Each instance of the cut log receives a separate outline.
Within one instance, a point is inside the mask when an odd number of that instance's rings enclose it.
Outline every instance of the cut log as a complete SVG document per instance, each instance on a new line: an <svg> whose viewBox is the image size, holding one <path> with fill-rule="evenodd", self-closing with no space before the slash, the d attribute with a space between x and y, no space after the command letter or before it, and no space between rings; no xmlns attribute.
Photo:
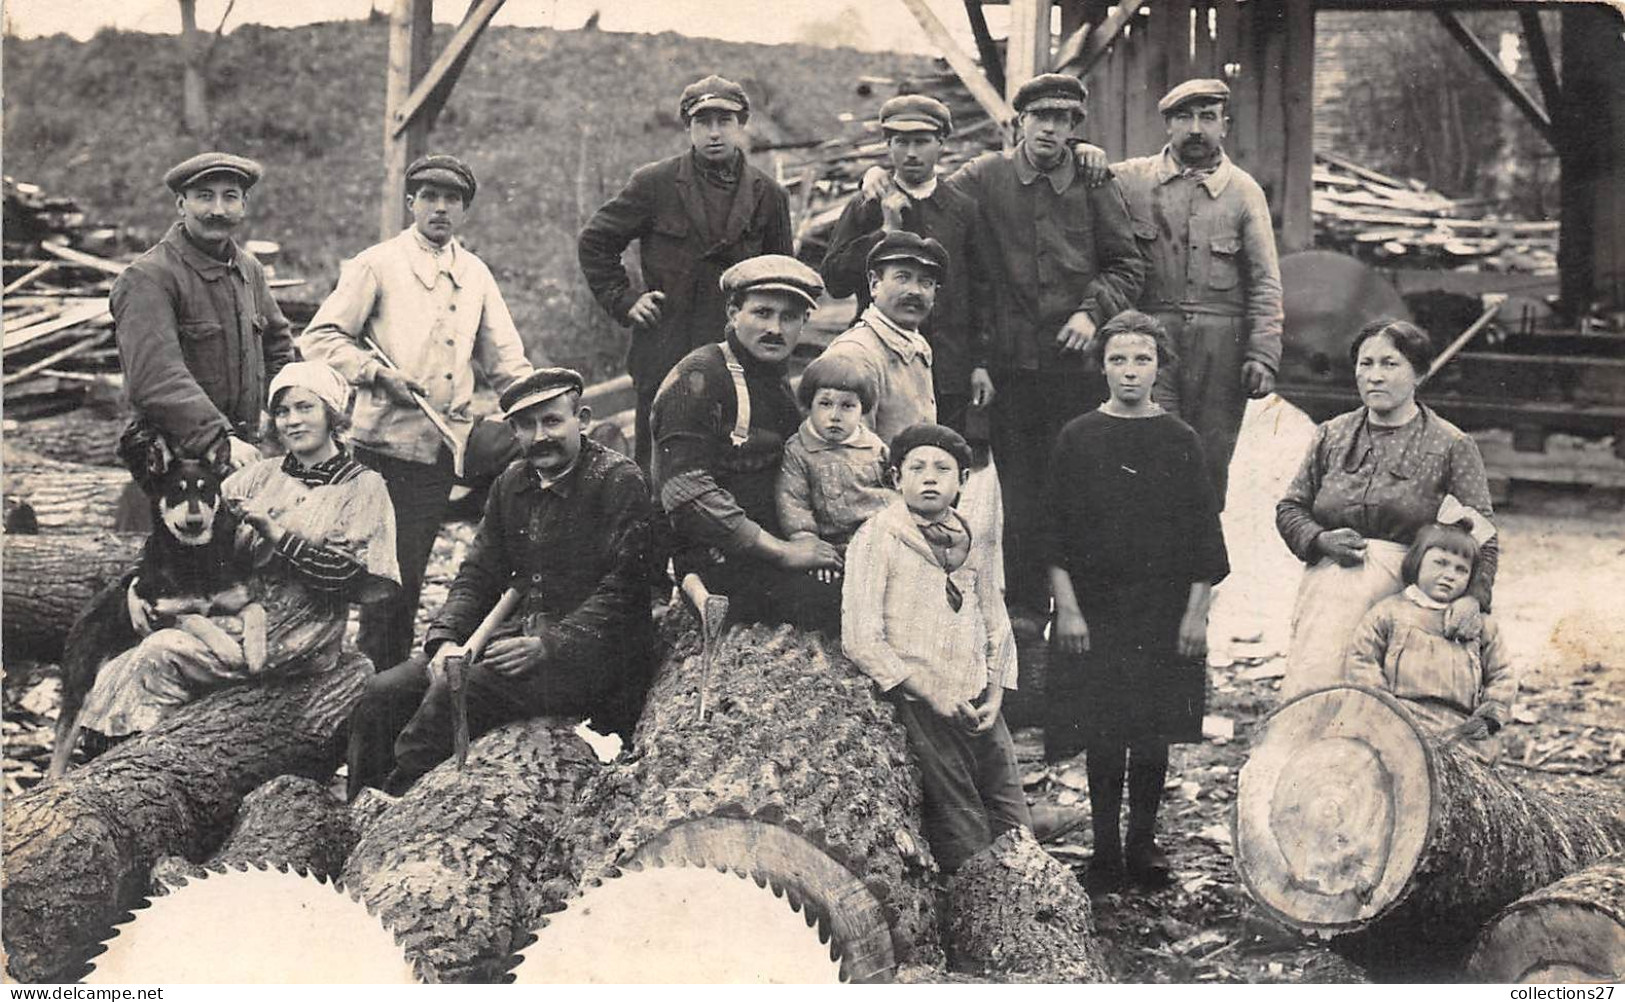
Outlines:
<svg viewBox="0 0 1625 1002"><path fill-rule="evenodd" d="M290 773L325 781L340 761L338 733L372 669L364 655L348 653L322 673L223 690L186 707L145 734L133 738L79 769L9 800L4 815L3 938L11 975L23 982L66 982L82 974L85 952L103 938L121 913L141 902L154 861L170 854L202 860L223 841L245 795L272 777Z"/></svg>
<svg viewBox="0 0 1625 1002"><path fill-rule="evenodd" d="M1625 819L1616 803L1562 798L1519 786L1463 749L1438 742L1421 728L1399 701L1385 693L1347 686L1309 693L1282 706L1263 723L1238 781L1235 847L1238 870L1255 900L1283 923L1334 940L1338 950L1377 973L1459 970L1471 937L1496 911L1526 894L1625 848Z"/></svg>
<svg viewBox="0 0 1625 1002"><path fill-rule="evenodd" d="M128 413L104 414L96 407L82 407L66 413L36 420L20 422L5 434L7 448L14 446L50 460L123 469L117 456L118 439L129 421Z"/></svg>
<svg viewBox="0 0 1625 1002"><path fill-rule="evenodd" d="M95 466L53 460L15 448L7 441L4 450L3 492L6 496L27 502L33 508L41 532L48 534L81 534L107 531L115 528L121 497L132 480L130 473L122 468Z"/></svg>
<svg viewBox="0 0 1625 1002"><path fill-rule="evenodd" d="M1028 983L1103 983L1109 980L1093 929L1089 898L1070 869L1045 851L1026 828L1008 831L960 867L949 881L950 916L948 934L949 967L954 971Z"/></svg>
<svg viewBox="0 0 1625 1002"><path fill-rule="evenodd" d="M695 631L676 625L694 620L685 606L669 615L663 631L674 639L651 689L634 741L635 756L610 768L584 792L565 836L575 878L589 883L628 865L692 864L731 870L770 883L821 920L841 957L844 976L853 981L889 980L900 962L940 960L935 921L935 865L920 830L921 789L894 708L877 698L873 684L823 638L784 627L736 626L717 640L708 673ZM702 686L708 714L700 720Z"/></svg>
<svg viewBox="0 0 1625 1002"><path fill-rule="evenodd" d="M502 727L473 743L464 771L451 760L431 771L366 827L340 878L395 934L421 978L430 983L498 982L506 974L537 917L528 907L540 894L538 886L561 876L553 839L578 790L601 768L589 745L573 732L574 722L543 718Z"/></svg>
<svg viewBox="0 0 1625 1002"><path fill-rule="evenodd" d="M4 650L7 657L29 657L53 662L61 657L64 638L79 615L97 592L136 566L145 537L139 535L106 533L98 535L6 535L3 540L3 567L0 572L6 585L0 591L0 617L4 622Z"/></svg>
<svg viewBox="0 0 1625 1002"><path fill-rule="evenodd" d="M232 829L224 843L200 866L181 857L168 857L153 867L152 882L155 892L162 886L174 887L195 876L206 876L205 867L216 870L271 867L326 878L338 876L359 838L351 813L322 783L304 776L285 775L274 778L245 796Z"/></svg>
<svg viewBox="0 0 1625 1002"><path fill-rule="evenodd" d="M1472 981L1495 983L1610 982L1625 981L1625 854L1594 864L1522 898L1502 910L1480 934L1467 967Z"/></svg>

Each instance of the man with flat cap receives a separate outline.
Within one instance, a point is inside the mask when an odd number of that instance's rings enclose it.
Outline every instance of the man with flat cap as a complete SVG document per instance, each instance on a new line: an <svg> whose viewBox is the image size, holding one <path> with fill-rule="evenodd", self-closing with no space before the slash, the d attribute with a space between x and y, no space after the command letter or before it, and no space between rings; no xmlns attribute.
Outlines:
<svg viewBox="0 0 1625 1002"><path fill-rule="evenodd" d="M1138 306L1164 324L1179 358L1170 371L1159 373L1153 398L1185 421L1200 435L1221 506L1224 502L1228 470L1248 398L1266 397L1273 389L1282 350L1283 296L1269 207L1261 186L1226 155L1222 145L1228 129L1229 87L1218 79L1192 79L1175 86L1158 103L1170 140L1160 152L1112 166L1128 200L1143 250L1148 254L1148 275Z"/></svg>
<svg viewBox="0 0 1625 1002"><path fill-rule="evenodd" d="M167 171L163 182L174 194L179 218L159 243L135 260L115 281L109 298L126 390L139 419L151 425L177 453L202 457L228 441L233 465L240 466L256 458L266 387L284 365L296 359L288 322L271 294L262 264L232 238L248 210L248 192L263 175L263 167L251 159L210 151L190 158Z"/></svg>
<svg viewBox="0 0 1625 1002"><path fill-rule="evenodd" d="M727 267L757 255L793 253L787 194L772 178L746 161L744 149L750 102L740 85L713 74L686 87L679 100L679 115L689 134L691 147L678 155L638 168L621 192L592 215L579 236L578 253L581 269L596 299L616 323L633 328L627 363L636 389L635 450L638 463L647 470L653 442L648 421L653 398L669 370L695 347L720 341L726 317L718 280ZM621 262L624 250L638 241L641 284Z"/></svg>
<svg viewBox="0 0 1625 1002"><path fill-rule="evenodd" d="M474 172L457 157L437 153L414 161L406 171L407 206L414 222L400 234L365 250L343 265L338 283L298 342L306 358L327 362L357 387L351 436L356 459L383 475L395 510L401 589L390 601L362 606L358 644L380 671L405 660L412 650L413 628L426 565L447 510L456 472L452 448L418 401L437 412L458 442L490 437L476 431L470 410L475 384L472 362L499 393L531 373L532 367L496 281L487 266L455 238L478 188ZM390 365L368 348L368 339L380 346Z"/></svg>
<svg viewBox="0 0 1625 1002"><path fill-rule="evenodd" d="M695 572L710 592L728 596L735 621L794 622L804 626L828 627L839 621L840 583L821 582L813 572L841 567L840 551L817 536L784 539L778 522L776 488L784 446L802 421L797 402L788 385L786 365L824 288L817 271L785 255L763 255L733 265L720 278L727 318L725 340L693 349L664 379L652 406L654 488L671 524L673 560L680 579Z"/></svg>
<svg viewBox="0 0 1625 1002"><path fill-rule="evenodd" d="M988 368L993 386L992 441L1006 513L1005 549L1009 600L1024 632L1041 623L1049 596L1044 554L1037 552L1038 501L1054 441L1062 425L1106 399L1102 374L1088 369L1086 350L1099 326L1137 301L1145 270L1122 191L1113 180L1093 188L1085 184L1069 141L1084 120L1086 92L1078 77L1045 73L1023 84L1014 100L1022 135L1015 149L979 156L944 182L977 203L978 223L973 238L987 267L990 292L982 313L988 344Z"/></svg>
<svg viewBox="0 0 1625 1002"><path fill-rule="evenodd" d="M514 430L524 453L496 478L479 529L417 656L371 679L351 719L349 790L352 798L369 785L397 795L453 752L455 713L446 670L447 659L467 656L464 644L509 588L520 592L519 603L502 622L481 655L464 668L468 730L471 740L507 722L538 716L586 718L602 733L618 732L628 741L640 713L652 670L652 633L647 576L653 507L647 482L634 462L584 436L591 409L581 404L582 377L572 369L540 368L501 394L502 417Z"/></svg>
<svg viewBox="0 0 1625 1002"><path fill-rule="evenodd" d="M921 330L944 293L942 283L953 264L940 242L903 229L885 234L868 252L865 271L871 303L848 330L839 335L823 353L851 358L868 371L876 391L876 404L867 416L881 441L890 441L899 431L920 423L936 423L940 405L934 390L935 349Z"/></svg>
<svg viewBox="0 0 1625 1002"><path fill-rule="evenodd" d="M835 226L821 268L830 296L856 295L860 317L872 303L870 253L889 233L907 232L935 240L946 253L946 268L940 275L935 305L919 329L929 343L937 417L929 418L964 432L967 409L972 403L983 404L990 395L984 327L973 314L982 297L973 295L973 281L979 281L983 271L971 233L977 209L968 197L939 182L936 167L952 128L952 114L944 103L926 95L910 94L891 98L881 105L880 116L890 167L879 186L869 186L853 195Z"/></svg>

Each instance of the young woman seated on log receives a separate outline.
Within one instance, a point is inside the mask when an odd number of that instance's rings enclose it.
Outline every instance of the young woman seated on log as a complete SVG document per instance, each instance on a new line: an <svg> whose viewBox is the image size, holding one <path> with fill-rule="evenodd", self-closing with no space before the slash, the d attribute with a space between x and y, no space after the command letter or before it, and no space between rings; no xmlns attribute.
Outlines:
<svg viewBox="0 0 1625 1002"><path fill-rule="evenodd" d="M238 552L253 563L249 593L267 612L264 660L255 652L253 673L242 646L208 642L193 633L174 628L152 629L155 611L136 599L130 603L131 617L143 640L102 667L80 713L79 725L113 737L148 730L179 707L212 690L257 679L325 670L335 663L344 634L350 602L376 599L398 584L393 511L382 477L352 459L340 438L348 425L349 385L338 373L322 363L302 362L286 365L268 388L274 437L288 452L285 456L259 460L230 475L221 486L223 497L242 522L237 531Z"/></svg>
<svg viewBox="0 0 1625 1002"><path fill-rule="evenodd" d="M1507 719L1518 683L1493 618L1485 614L1479 634L1470 640L1446 635L1445 610L1466 592L1477 571L1482 547L1496 531L1486 518L1447 495L1440 510L1439 523L1420 529L1401 566L1404 591L1380 601L1367 613L1354 634L1345 669L1352 682L1391 691L1405 702L1426 729L1448 739L1464 740L1466 748L1486 761L1495 761L1500 751L1497 735Z"/></svg>

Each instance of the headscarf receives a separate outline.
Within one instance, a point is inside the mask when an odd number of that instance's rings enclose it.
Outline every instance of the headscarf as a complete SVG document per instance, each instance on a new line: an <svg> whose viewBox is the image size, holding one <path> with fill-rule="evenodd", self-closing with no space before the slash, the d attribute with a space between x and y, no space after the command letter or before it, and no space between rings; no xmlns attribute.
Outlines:
<svg viewBox="0 0 1625 1002"><path fill-rule="evenodd" d="M325 363L309 361L296 361L284 366L270 384L267 398L273 405L279 392L284 389L296 387L309 390L335 411L341 414L348 412L351 396L351 385L335 370Z"/></svg>

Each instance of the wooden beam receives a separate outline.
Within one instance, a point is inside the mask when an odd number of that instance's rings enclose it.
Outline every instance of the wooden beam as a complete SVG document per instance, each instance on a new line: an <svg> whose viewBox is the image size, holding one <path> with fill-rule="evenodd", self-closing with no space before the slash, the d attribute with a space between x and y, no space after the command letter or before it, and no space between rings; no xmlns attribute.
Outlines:
<svg viewBox="0 0 1625 1002"><path fill-rule="evenodd" d="M475 44L491 20L504 4L506 0L474 0L463 20L444 49L413 88L410 94L392 116L396 136L405 130L420 113L438 109L455 83Z"/></svg>
<svg viewBox="0 0 1625 1002"><path fill-rule="evenodd" d="M1555 116L1562 103L1561 92L1547 37L1537 9L1525 9L1519 11L1523 35L1542 94L1543 105L1550 116Z"/></svg>
<svg viewBox="0 0 1625 1002"><path fill-rule="evenodd" d="M1005 73L1003 59L996 46L989 30L983 9L981 0L963 0L967 15L977 47L983 70L991 86L1002 94L1005 89Z"/></svg>
<svg viewBox="0 0 1625 1002"><path fill-rule="evenodd" d="M1090 33L1088 40L1075 60L1066 66L1066 71L1073 72L1085 79L1106 52L1132 21L1140 7L1146 5L1126 0Z"/></svg>
<svg viewBox="0 0 1625 1002"><path fill-rule="evenodd" d="M1002 94L990 85L973 58L961 48L924 0L902 0L930 40L980 105L1008 136L1010 124L1016 116Z"/></svg>
<svg viewBox="0 0 1625 1002"><path fill-rule="evenodd" d="M1313 0L1284 0L1286 47L1283 75L1287 85L1282 96L1286 132L1282 181L1282 210L1280 251L1284 254L1312 248L1314 239L1312 209L1313 139L1313 96L1315 21Z"/></svg>
<svg viewBox="0 0 1625 1002"><path fill-rule="evenodd" d="M405 220L405 174L407 166L425 151L427 133L426 125L419 121L403 133L395 128L394 114L407 101L416 82L422 78L428 67L432 32L432 0L395 0L391 13L387 71L384 135L384 175L381 188L380 239L389 239L403 228Z"/></svg>
<svg viewBox="0 0 1625 1002"><path fill-rule="evenodd" d="M1491 82L1506 95L1554 148L1556 144L1551 120L1547 113L1522 86L1502 68L1496 56L1478 39L1453 10L1441 9L1434 12L1446 29L1490 78Z"/></svg>
<svg viewBox="0 0 1625 1002"><path fill-rule="evenodd" d="M1005 95L1007 100L1013 100L1018 88L1038 74L1046 71L1050 64L1050 30L1051 0L1009 0L1009 33L1006 49L1006 70Z"/></svg>

